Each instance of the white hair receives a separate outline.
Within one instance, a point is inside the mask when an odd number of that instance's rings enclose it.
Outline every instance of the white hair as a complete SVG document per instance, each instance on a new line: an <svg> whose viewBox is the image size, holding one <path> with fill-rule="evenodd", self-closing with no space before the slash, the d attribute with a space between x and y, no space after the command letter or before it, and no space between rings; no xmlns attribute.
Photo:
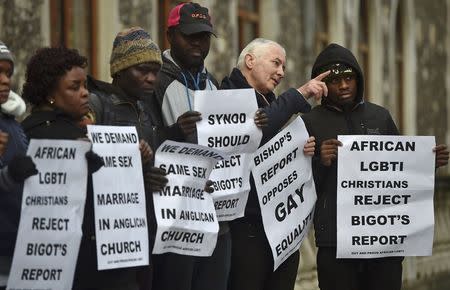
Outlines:
<svg viewBox="0 0 450 290"><path fill-rule="evenodd" d="M256 38L246 45L239 55L237 62L237 68L242 69L244 65L245 60L245 56L248 54L254 54L257 56L261 55L260 54L260 48L264 47L268 45L275 45L281 48L284 54L286 54L286 52L284 48L278 43L274 41L262 38Z"/></svg>

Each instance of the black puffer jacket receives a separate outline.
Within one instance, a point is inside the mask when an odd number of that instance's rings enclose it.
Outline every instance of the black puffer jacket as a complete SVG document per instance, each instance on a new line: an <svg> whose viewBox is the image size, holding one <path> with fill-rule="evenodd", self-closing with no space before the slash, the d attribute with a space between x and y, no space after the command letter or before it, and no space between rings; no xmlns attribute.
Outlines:
<svg viewBox="0 0 450 290"><path fill-rule="evenodd" d="M356 59L350 51L343 47L336 44L331 44L318 56L312 70L312 79L322 72L322 67L335 63L343 63L350 66L357 72L357 94L353 110L345 113L329 103L326 98L322 100L322 104L316 107L309 113L302 116L310 135L316 137L316 151L313 160L313 173L316 186L317 198L314 220L316 242L317 246L328 246L335 247L337 231L336 224L337 190L337 162L333 162L329 168L320 164L320 147L323 141L331 138L336 139L338 135L399 135L398 130L388 111L382 107L368 102L363 102L364 78Z"/></svg>
<svg viewBox="0 0 450 290"><path fill-rule="evenodd" d="M16 155L25 155L27 147L27 140L21 127L20 124L15 121L14 117L0 112L0 129L1 131L9 134L9 140L5 151L0 158L0 168L7 170L2 170L2 174L0 182L7 182L12 185L4 188L3 183L0 187L0 256L12 257L14 249L20 217L22 194L22 184L15 183L9 176L7 169L5 168L12 160Z"/></svg>
<svg viewBox="0 0 450 290"><path fill-rule="evenodd" d="M267 127L263 128L263 135L261 144L265 143L278 133L280 129L283 127L293 114L308 112L312 108L302 95L295 88L290 88L277 98L272 92L263 96L256 91L258 108L263 108L267 115L269 120L269 123ZM261 219L261 212L253 177L250 177L251 187L245 212L245 218L260 221ZM234 68L230 76L223 79L220 89L234 89L251 88L247 81L239 69Z"/></svg>

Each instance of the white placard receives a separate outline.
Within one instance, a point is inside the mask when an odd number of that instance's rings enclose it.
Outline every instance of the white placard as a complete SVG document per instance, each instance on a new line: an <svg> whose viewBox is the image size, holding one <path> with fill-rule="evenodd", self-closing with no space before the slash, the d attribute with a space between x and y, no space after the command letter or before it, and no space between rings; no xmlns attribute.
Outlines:
<svg viewBox="0 0 450 290"><path fill-rule="evenodd" d="M315 187L312 174L311 157L304 156L303 149L309 136L301 118L297 118L289 125L264 145L254 154L252 162L252 173L254 178L263 220L264 229L271 248L274 260L274 270L298 249L306 236L312 222L316 197Z"/></svg>
<svg viewBox="0 0 450 290"><path fill-rule="evenodd" d="M254 89L241 89L237 90L216 90L212 91L204 90L199 90L195 91L195 104L194 109L202 114L202 120L197 123L198 144L218 149L231 154L246 153L253 153L259 146L262 136L262 131L255 126L254 119L254 115L258 108Z"/></svg>
<svg viewBox="0 0 450 290"><path fill-rule="evenodd" d="M251 154L244 153L242 154L232 155L225 160L219 161L211 173L210 180L214 182L214 191L212 195L217 216L219 221L229 221L244 216L245 209L250 189L250 170Z"/></svg>
<svg viewBox="0 0 450 290"><path fill-rule="evenodd" d="M363 136L337 136L343 144L338 150L337 221L337 258L372 258L390 256L418 256L431 255L434 229L433 195L434 187L435 156L431 149L435 146L434 137L416 136L382 136L367 135Z"/></svg>
<svg viewBox="0 0 450 290"><path fill-rule="evenodd" d="M155 166L162 168L167 172L168 185L161 191L153 194L156 219L158 225L153 253L158 254L169 252L194 256L211 256L217 240L218 224L212 198L209 194L203 191L206 182L216 162L224 158L222 153L207 147L194 144L165 141L158 149L155 156Z"/></svg>
<svg viewBox="0 0 450 290"><path fill-rule="evenodd" d="M140 266L149 264L149 250L146 211L146 200L143 179L143 172L139 147L139 139L135 127L119 126L96 126L88 125L88 135L93 144L93 150L103 158L105 166L93 174L94 202L98 270Z"/></svg>
<svg viewBox="0 0 450 290"><path fill-rule="evenodd" d="M39 290L43 289L58 290L71 289L82 235L82 224L86 197L87 177L87 166L85 154L91 146L90 142L80 141L56 140L37 140L31 139L28 149L27 155L31 156L39 171L38 175L32 176L25 180L23 193L21 217L11 270L7 290Z"/></svg>
<svg viewBox="0 0 450 290"><path fill-rule="evenodd" d="M202 112L202 120L197 124L198 144L218 149L233 154L230 159L219 162L209 178L214 182L213 200L219 221L229 221L243 216L250 189L250 157L247 153L254 153L259 146L263 132L254 125L254 115L258 108L254 89L239 89L237 90L196 91L195 100L195 110Z"/></svg>

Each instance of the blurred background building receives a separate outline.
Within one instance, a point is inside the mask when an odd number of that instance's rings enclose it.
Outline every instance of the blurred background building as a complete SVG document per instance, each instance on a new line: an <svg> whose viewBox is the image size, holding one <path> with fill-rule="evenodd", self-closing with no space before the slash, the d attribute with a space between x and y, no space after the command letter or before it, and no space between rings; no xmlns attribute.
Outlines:
<svg viewBox="0 0 450 290"><path fill-rule="evenodd" d="M279 91L290 86L297 87L309 78L312 64L319 51L332 41L345 46L353 51L364 69L366 81L365 98L389 109L402 133L406 135L436 135L436 142L450 144L450 0L198 0L197 2L209 8L218 38L212 38L212 46L207 61L207 68L220 80L230 72L236 61L239 51L254 37L263 37L277 41L285 47L287 52L287 73ZM168 11L180 1L170 0L0 0L0 39L8 45L16 57L15 81L14 88L20 94L26 62L36 48L51 45L63 45L78 49L89 58L89 73L102 80L109 81L109 58L114 37L123 28L137 25L147 30L164 50L168 45L165 34ZM450 167L437 171L435 202L435 216L436 226L433 256L406 258L404 264L404 289L450 289ZM297 288L303 290L318 289L315 268L315 248L312 234L302 246L302 254Z"/></svg>

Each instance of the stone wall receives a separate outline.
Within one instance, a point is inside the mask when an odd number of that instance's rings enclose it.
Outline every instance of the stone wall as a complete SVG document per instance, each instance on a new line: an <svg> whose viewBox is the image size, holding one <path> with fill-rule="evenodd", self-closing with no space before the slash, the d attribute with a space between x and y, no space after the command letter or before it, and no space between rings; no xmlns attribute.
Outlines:
<svg viewBox="0 0 450 290"><path fill-rule="evenodd" d="M41 12L44 0L38 0L31 1L21 0L0 0L0 21L1 25L0 34L0 38L8 47L15 57L15 65L13 83L12 89L17 92L21 92L21 85L23 81L26 67L26 64L34 51L38 48L44 45L41 33Z"/></svg>
<svg viewBox="0 0 450 290"><path fill-rule="evenodd" d="M416 5L416 23L417 35L416 39L417 51L417 85L418 91L417 98L417 126L419 135L435 135L438 143L442 143L446 141L445 137L448 130L447 125L447 118L448 114L446 104L447 100L450 96L445 85L447 68L446 67L448 57L450 57L450 49L446 47L445 36L449 28L447 20L447 10L441 1L415 1Z"/></svg>

